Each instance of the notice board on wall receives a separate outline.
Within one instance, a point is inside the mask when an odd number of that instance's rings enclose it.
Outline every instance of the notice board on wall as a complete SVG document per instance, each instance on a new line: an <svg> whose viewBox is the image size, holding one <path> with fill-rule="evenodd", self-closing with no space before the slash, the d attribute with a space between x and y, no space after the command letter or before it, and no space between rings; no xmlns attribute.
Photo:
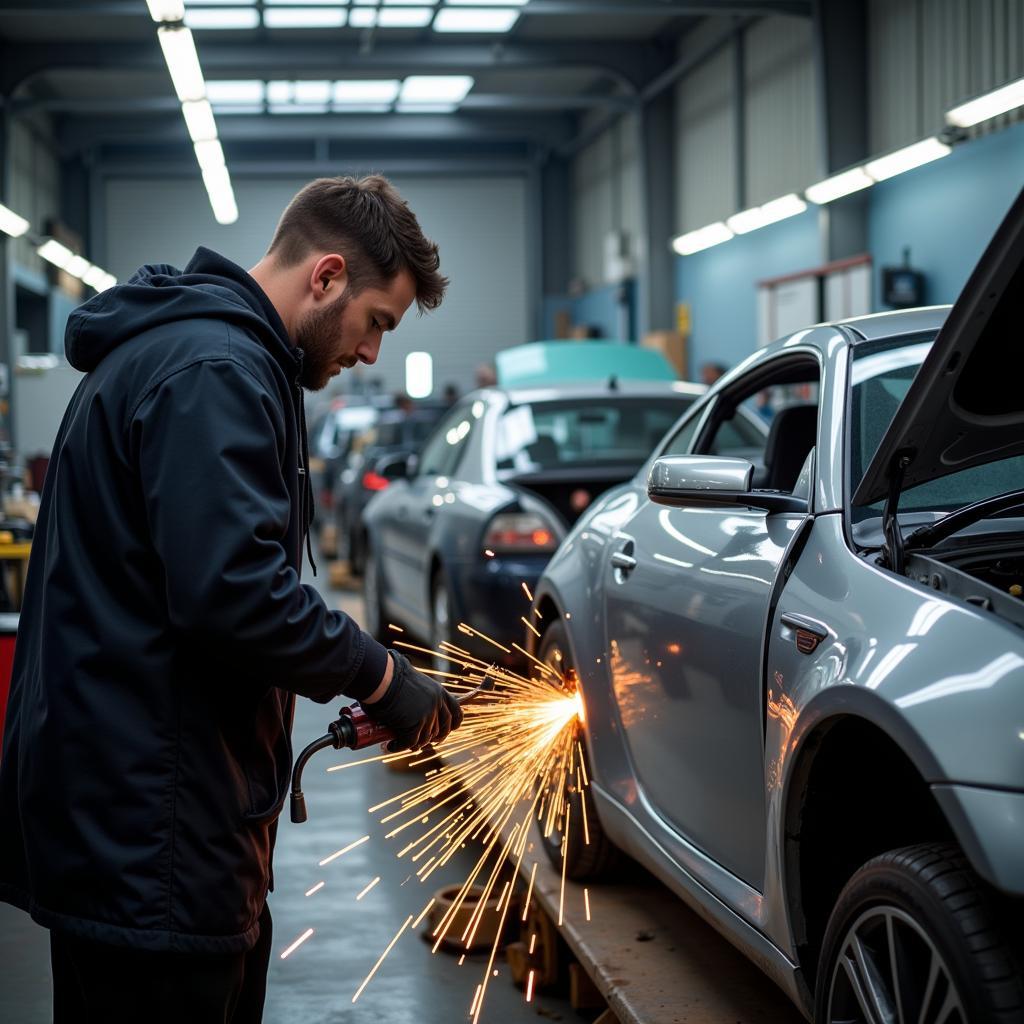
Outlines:
<svg viewBox="0 0 1024 1024"><path fill-rule="evenodd" d="M871 257L865 254L785 276L758 282L758 344L762 346L817 323L849 318L871 313Z"/></svg>

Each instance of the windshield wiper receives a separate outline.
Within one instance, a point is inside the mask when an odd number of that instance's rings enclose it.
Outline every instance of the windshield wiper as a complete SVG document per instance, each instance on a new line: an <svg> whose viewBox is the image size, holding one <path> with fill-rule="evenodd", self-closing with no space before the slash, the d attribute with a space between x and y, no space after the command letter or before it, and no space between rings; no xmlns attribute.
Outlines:
<svg viewBox="0 0 1024 1024"><path fill-rule="evenodd" d="M1024 507L1024 488L987 498L961 508L943 517L933 524L920 528L912 533L906 538L904 546L906 550L931 547L955 533L981 520L1018 507Z"/></svg>

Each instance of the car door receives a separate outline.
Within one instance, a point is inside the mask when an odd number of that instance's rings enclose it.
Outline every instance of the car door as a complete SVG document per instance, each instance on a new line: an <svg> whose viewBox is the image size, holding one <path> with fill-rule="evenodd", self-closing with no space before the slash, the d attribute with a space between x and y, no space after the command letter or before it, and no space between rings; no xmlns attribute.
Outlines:
<svg viewBox="0 0 1024 1024"><path fill-rule="evenodd" d="M741 506L668 508L644 498L611 543L603 581L610 676L640 792L666 824L731 872L758 889L763 883L765 812L763 752L763 635L776 578L788 546L805 516L752 510ZM719 397L697 434L691 419L661 454L733 454L732 447L742 444L746 459L770 459L771 435L736 429L735 418L766 372L773 373L771 363L752 380L742 380ZM817 375L816 362L803 369Z"/></svg>
<svg viewBox="0 0 1024 1024"><path fill-rule="evenodd" d="M416 474L409 479L400 498L392 507L386 542L390 566L386 575L391 597L422 629L429 617L429 611L424 604L424 596L429 592L427 577L430 566L430 536L436 514L444 502L444 496L450 489L450 478L455 473L475 421L469 403L462 402L446 415L426 443L419 458Z"/></svg>

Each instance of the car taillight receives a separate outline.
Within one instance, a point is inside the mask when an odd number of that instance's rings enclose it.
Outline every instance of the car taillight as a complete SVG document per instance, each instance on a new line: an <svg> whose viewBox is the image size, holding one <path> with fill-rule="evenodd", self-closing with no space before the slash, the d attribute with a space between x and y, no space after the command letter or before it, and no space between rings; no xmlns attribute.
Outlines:
<svg viewBox="0 0 1024 1024"><path fill-rule="evenodd" d="M381 475L373 471L367 471L362 478L362 484L365 489L372 491L380 491L386 489L389 485L389 480Z"/></svg>
<svg viewBox="0 0 1024 1024"><path fill-rule="evenodd" d="M484 541L484 549L496 552L535 553L552 552L557 548L559 541L558 532L552 524L539 514L531 513L506 513L496 516L490 523Z"/></svg>

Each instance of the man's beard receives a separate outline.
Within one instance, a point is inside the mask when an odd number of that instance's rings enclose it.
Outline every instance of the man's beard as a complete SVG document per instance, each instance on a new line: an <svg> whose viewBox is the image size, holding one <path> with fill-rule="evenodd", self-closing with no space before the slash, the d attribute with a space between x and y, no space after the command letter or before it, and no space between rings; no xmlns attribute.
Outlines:
<svg viewBox="0 0 1024 1024"><path fill-rule="evenodd" d="M299 325L296 335L296 345L303 350L304 356L301 383L307 389L317 391L323 389L329 381L338 358L336 352L342 340L341 317L352 296L345 292L325 309L308 313ZM356 359L346 356L340 360L346 368L355 365Z"/></svg>

